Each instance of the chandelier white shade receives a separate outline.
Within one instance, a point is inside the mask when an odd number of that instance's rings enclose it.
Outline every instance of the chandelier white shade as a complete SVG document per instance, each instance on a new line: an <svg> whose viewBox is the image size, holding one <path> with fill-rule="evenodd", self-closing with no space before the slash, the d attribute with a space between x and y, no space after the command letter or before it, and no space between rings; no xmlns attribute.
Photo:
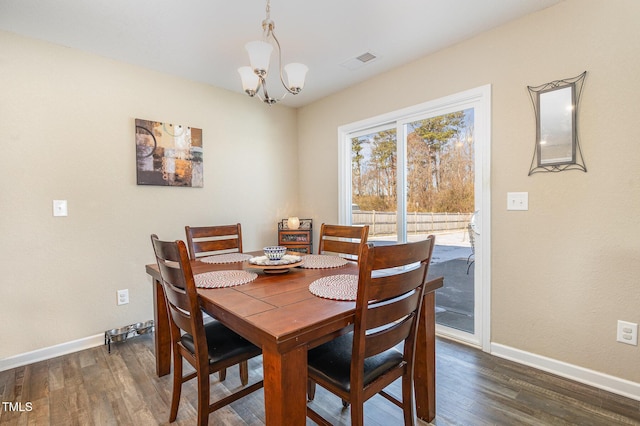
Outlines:
<svg viewBox="0 0 640 426"><path fill-rule="evenodd" d="M238 69L241 78L243 89L250 96L254 96L258 87L260 83L258 75L256 74L250 66L243 66Z"/></svg>
<svg viewBox="0 0 640 426"><path fill-rule="evenodd" d="M273 46L271 44L264 41L254 41L246 43L245 47L249 55L251 67L258 74L266 74L268 71L270 59L273 50Z"/></svg>
<svg viewBox="0 0 640 426"><path fill-rule="evenodd" d="M306 74L309 68L305 65L300 63L291 63L283 67L287 75L289 84L289 88L292 93L299 93L304 86Z"/></svg>
<svg viewBox="0 0 640 426"><path fill-rule="evenodd" d="M273 104L283 99L287 93L298 94L304 86L306 74L309 68L305 65L300 63L291 63L283 67L287 77L286 82L283 73L280 43L274 33L275 23L270 18L270 0L267 0L266 13L266 18L262 23L264 40L254 41L248 42L245 46L249 56L251 66L243 66L238 69L241 78L243 89L248 95L252 97L256 96L264 102L268 104ZM268 93L266 85L266 79L268 75L270 61L274 47L274 43L277 49L278 61L278 70L281 82L286 91L281 98L271 97Z"/></svg>

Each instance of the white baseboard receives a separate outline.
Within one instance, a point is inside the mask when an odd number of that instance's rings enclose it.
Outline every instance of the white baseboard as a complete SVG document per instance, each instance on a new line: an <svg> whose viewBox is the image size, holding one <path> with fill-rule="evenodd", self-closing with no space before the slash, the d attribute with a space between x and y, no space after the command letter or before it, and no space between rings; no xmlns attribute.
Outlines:
<svg viewBox="0 0 640 426"><path fill-rule="evenodd" d="M613 393L629 398L640 401L640 383L634 382L560 361L499 344L491 343L491 354L506 359L551 373L566 378L598 388Z"/></svg>
<svg viewBox="0 0 640 426"><path fill-rule="evenodd" d="M104 332L96 335L68 342L22 354L17 355L0 360L0 371L3 371L41 361L57 357L63 355L102 345L104 345Z"/></svg>

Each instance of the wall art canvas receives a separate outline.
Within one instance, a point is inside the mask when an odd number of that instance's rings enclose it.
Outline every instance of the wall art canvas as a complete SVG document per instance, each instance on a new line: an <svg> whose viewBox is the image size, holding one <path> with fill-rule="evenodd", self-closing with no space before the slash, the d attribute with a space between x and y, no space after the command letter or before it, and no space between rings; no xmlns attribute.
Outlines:
<svg viewBox="0 0 640 426"><path fill-rule="evenodd" d="M203 187L203 150L202 129L185 126L140 119L135 119L136 137L137 185Z"/></svg>

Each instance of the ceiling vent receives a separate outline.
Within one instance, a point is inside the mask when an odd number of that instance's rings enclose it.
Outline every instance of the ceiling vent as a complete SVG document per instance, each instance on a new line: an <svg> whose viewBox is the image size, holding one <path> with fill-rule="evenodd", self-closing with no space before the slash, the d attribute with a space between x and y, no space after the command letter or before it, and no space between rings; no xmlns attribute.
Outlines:
<svg viewBox="0 0 640 426"><path fill-rule="evenodd" d="M351 59L350 59L340 64L342 66L350 70L355 70L377 59L376 55L370 52L366 52L356 57Z"/></svg>
<svg viewBox="0 0 640 426"><path fill-rule="evenodd" d="M363 63L366 63L376 59L376 56L373 54L369 52L366 52L355 58Z"/></svg>

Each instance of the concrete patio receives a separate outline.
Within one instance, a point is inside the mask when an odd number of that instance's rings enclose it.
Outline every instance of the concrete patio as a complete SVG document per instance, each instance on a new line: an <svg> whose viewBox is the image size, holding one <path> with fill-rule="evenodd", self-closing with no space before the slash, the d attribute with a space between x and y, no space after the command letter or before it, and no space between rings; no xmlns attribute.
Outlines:
<svg viewBox="0 0 640 426"><path fill-rule="evenodd" d="M474 265L471 266L467 275L467 259L471 253L471 249L467 232L462 230L443 233L436 233L436 243L429 271L429 277L445 276L444 286L436 292L436 323L442 325L471 333L473 333L474 329ZM390 243L396 241L396 236L374 237L370 241ZM424 239L426 235L408 235L409 242Z"/></svg>

